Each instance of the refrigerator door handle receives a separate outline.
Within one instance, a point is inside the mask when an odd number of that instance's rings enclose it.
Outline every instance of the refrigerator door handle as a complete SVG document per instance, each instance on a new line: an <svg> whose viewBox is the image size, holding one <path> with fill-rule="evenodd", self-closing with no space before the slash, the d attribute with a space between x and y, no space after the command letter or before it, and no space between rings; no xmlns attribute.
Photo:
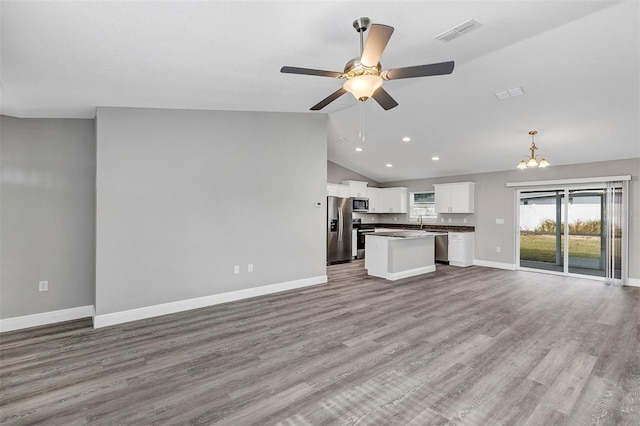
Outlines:
<svg viewBox="0 0 640 426"><path fill-rule="evenodd" d="M340 206L338 209L338 242L342 242L343 232L343 218L342 209Z"/></svg>

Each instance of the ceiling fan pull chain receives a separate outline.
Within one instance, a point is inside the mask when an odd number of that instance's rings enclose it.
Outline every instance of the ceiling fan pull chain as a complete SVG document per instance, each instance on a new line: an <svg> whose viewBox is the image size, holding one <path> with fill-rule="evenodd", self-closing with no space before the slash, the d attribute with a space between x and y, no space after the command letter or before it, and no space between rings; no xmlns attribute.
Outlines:
<svg viewBox="0 0 640 426"><path fill-rule="evenodd" d="M361 140L364 145L365 139L365 133L364 112L364 102L360 102L360 120L359 137Z"/></svg>

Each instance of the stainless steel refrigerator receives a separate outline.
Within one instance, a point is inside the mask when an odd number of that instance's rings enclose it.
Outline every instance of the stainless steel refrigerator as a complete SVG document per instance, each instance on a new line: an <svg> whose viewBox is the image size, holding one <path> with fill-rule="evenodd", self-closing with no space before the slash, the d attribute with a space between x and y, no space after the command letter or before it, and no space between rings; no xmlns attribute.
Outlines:
<svg viewBox="0 0 640 426"><path fill-rule="evenodd" d="M352 258L352 206L350 198L344 198L328 196L327 201L327 264L350 262Z"/></svg>

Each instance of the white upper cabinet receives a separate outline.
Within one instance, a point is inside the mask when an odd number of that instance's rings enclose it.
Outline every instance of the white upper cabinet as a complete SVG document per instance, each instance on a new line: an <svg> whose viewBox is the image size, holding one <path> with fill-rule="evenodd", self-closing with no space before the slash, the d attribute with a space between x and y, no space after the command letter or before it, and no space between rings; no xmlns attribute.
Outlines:
<svg viewBox="0 0 640 426"><path fill-rule="evenodd" d="M368 183L367 182L348 180L346 181L342 181L342 184L348 186L350 190L350 197L354 197L367 198L368 196L368 189L367 187Z"/></svg>
<svg viewBox="0 0 640 426"><path fill-rule="evenodd" d="M386 188L380 188L368 187L368 192L369 206L368 213L408 213L408 189L404 187Z"/></svg>
<svg viewBox="0 0 640 426"><path fill-rule="evenodd" d="M368 213L408 213L408 188L404 187L384 188L367 187L367 182L353 181L343 181L342 184L327 183L327 195L341 197L345 198L354 197L368 198L369 202Z"/></svg>
<svg viewBox="0 0 640 426"><path fill-rule="evenodd" d="M382 197L382 209L381 213L408 213L408 188L404 187L394 187L392 188L385 188L381 189Z"/></svg>
<svg viewBox="0 0 640 426"><path fill-rule="evenodd" d="M382 196L381 189L372 187L368 187L367 191L369 202L369 206L368 213L382 213Z"/></svg>
<svg viewBox="0 0 640 426"><path fill-rule="evenodd" d="M434 184L435 192L435 208L437 213L475 213L474 204L475 182L458 182L460 183L440 184Z"/></svg>
<svg viewBox="0 0 640 426"><path fill-rule="evenodd" d="M332 196L344 198L349 198L350 196L350 190L349 186L337 184L329 183L327 185L327 196Z"/></svg>

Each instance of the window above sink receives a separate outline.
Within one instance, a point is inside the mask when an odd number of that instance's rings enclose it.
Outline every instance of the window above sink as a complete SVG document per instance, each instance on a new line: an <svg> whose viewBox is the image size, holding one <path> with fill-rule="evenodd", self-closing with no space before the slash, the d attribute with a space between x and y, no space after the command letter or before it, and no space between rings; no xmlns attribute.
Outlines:
<svg viewBox="0 0 640 426"><path fill-rule="evenodd" d="M410 205L410 220L419 222L422 217L422 223L435 223L437 220L437 215L435 207L435 191L420 191L418 192L411 192L409 197Z"/></svg>

